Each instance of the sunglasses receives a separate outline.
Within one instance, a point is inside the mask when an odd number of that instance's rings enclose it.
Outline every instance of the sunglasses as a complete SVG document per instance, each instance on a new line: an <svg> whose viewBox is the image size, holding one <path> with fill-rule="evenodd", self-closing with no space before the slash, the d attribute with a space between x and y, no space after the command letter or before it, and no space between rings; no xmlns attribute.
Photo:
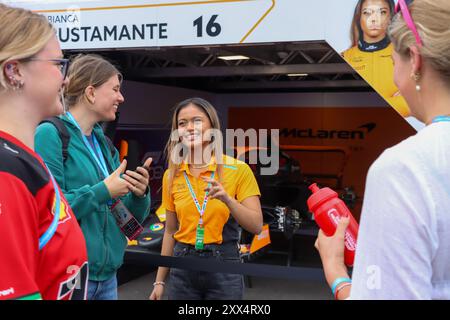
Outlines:
<svg viewBox="0 0 450 320"><path fill-rule="evenodd" d="M61 74L62 74L63 78L63 80L66 79L69 66L69 61L71 60L62 58L60 59L46 59L32 58L28 58L24 60L27 61L37 61L52 62L59 66Z"/></svg>
<svg viewBox="0 0 450 320"><path fill-rule="evenodd" d="M412 32L415 37L416 41L416 42L420 47L423 46L422 41L418 32L408 8L408 5L412 3L412 0L407 1L403 0L398 0L397 4L395 6L394 12L397 14L400 10L405 21L407 26Z"/></svg>

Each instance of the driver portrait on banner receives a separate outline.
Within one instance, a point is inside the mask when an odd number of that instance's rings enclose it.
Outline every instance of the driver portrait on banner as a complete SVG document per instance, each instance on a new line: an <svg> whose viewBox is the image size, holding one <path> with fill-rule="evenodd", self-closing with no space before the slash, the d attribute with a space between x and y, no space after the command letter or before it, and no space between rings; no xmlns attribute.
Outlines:
<svg viewBox="0 0 450 320"><path fill-rule="evenodd" d="M360 75L377 92L400 114L404 117L408 117L410 112L405 100L401 95L393 80L393 64L392 55L393 47L388 37L387 32L394 10L395 5L393 0L359 0L356 5L350 32L351 38L351 47L342 53L343 57Z"/></svg>

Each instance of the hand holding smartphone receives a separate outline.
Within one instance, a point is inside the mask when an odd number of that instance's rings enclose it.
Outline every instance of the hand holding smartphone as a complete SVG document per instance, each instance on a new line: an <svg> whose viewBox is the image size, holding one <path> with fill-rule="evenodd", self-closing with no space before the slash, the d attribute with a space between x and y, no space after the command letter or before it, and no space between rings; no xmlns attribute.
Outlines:
<svg viewBox="0 0 450 320"><path fill-rule="evenodd" d="M146 159L140 167L137 167L135 171L138 172L138 168L142 167L142 168L146 169L149 174L150 174L150 167L153 160L150 156L149 158Z"/></svg>
<svg viewBox="0 0 450 320"><path fill-rule="evenodd" d="M129 190L139 197L143 197L147 194L149 189L150 175L150 166L152 162L152 157L145 160L142 166L138 166L135 170L126 170L125 173L121 177L127 181L128 181L131 186Z"/></svg>

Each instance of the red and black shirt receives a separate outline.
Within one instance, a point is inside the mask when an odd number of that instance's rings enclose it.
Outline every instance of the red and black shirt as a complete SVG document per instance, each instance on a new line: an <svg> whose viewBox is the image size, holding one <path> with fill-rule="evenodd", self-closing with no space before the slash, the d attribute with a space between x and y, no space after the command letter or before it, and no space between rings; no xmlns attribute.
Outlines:
<svg viewBox="0 0 450 320"><path fill-rule="evenodd" d="M60 190L61 201L60 205L59 220L56 232L47 244L39 251L39 238L49 227L53 220L56 200L55 191L48 172L39 156L32 150L12 136L0 130L0 299L34 299L71 300L86 299L88 272L88 266L85 240L77 221L62 192Z"/></svg>

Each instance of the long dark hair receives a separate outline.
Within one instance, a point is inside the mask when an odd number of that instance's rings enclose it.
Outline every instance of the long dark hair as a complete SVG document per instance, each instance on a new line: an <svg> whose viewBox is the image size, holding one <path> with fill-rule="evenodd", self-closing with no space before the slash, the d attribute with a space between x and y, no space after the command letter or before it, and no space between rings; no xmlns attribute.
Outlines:
<svg viewBox="0 0 450 320"><path fill-rule="evenodd" d="M366 0L359 0L355 8L350 32L351 43L351 47L357 46L359 40L362 36L363 32L360 23L361 15L361 11L362 7ZM394 12L395 4L393 0L384 0L389 6L391 20L394 15Z"/></svg>

